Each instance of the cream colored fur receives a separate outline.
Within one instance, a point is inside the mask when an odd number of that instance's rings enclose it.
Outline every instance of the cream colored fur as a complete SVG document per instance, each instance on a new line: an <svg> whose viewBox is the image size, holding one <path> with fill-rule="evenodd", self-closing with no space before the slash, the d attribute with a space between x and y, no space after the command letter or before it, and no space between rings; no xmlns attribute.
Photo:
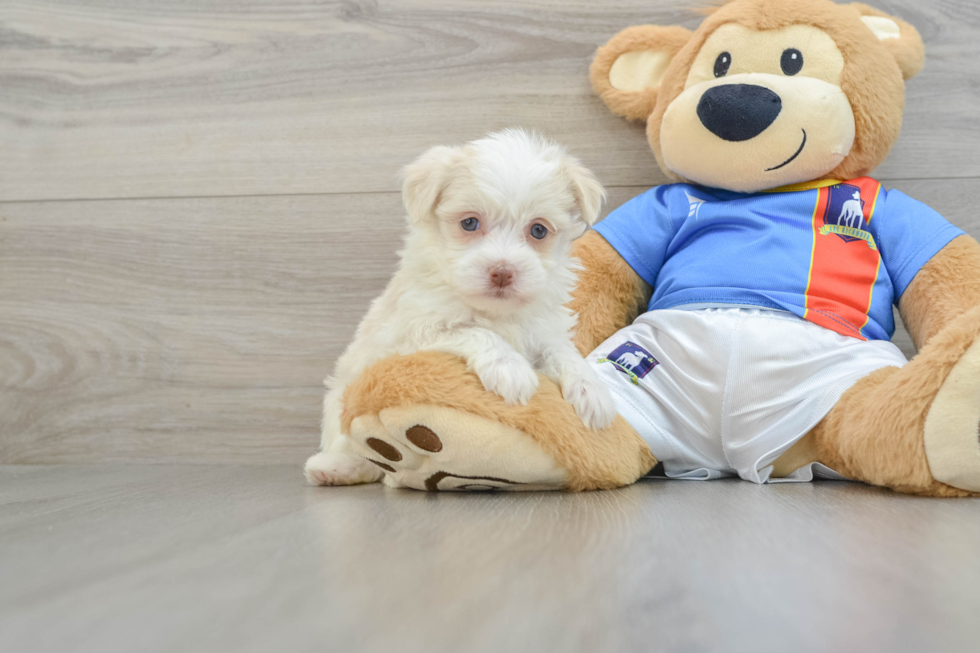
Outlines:
<svg viewBox="0 0 980 653"><path fill-rule="evenodd" d="M589 72L594 88L613 111L632 119L646 119L648 140L662 168L676 181L688 181L744 192L763 190L820 179L850 179L866 175L885 158L901 129L905 81L921 70L925 55L920 36L911 25L863 5L838 5L828 0L737 0L716 8L694 33L678 28L649 25L630 27L619 33L598 51ZM713 60L725 49L733 50L732 75L751 74L781 77L781 84L797 85L793 109L784 111L773 134L741 149L747 165L731 166L738 159L734 150L719 142L704 150L706 139L690 139L704 128L693 120L678 133L676 112L668 127L666 115L693 85L713 81ZM660 52L672 60L655 85L648 76L626 82L620 74L617 88L610 83L610 73L620 58L635 52ZM806 64L796 76L787 77L778 70L777 49L790 44L802 49ZM853 114L853 136L842 102L826 101L819 85L802 86L805 77L839 87L838 99L846 99ZM802 130L810 127L807 137L820 137L793 162L767 174L762 161L782 162L800 147ZM687 153L683 144L697 141L697 151L704 151L701 167L678 159ZM823 66L834 60L844 63L835 80ZM899 29L896 37L890 24Z"/></svg>
<svg viewBox="0 0 980 653"><path fill-rule="evenodd" d="M681 179L665 162L665 156L693 180L720 178L713 149L700 163L682 160L675 143L663 148L665 115L676 100L697 84L712 84L717 46L743 48L728 74L778 77L775 58L787 34L800 36L807 65L779 93L810 84L810 98L833 86L846 96L853 119L853 142L847 149L848 121L830 111L824 117L836 135L823 144L826 152L802 155L792 176L766 178L758 163L785 151L793 130L783 129L750 157L729 157L729 163L752 163L735 171L724 187L754 188L822 179L850 179L868 174L885 159L901 128L905 81L923 69L925 48L912 25L861 4L838 5L828 0L734 0L712 11L697 30L643 24L623 30L598 51L589 72L594 88L614 113L646 122L650 146L667 174ZM391 483L434 490L484 483L494 487L514 481L504 474L520 475L523 482L572 490L611 488L633 482L656 462L647 446L620 416L600 432L586 429L553 381L540 376L538 391L526 405L512 405L487 390L459 358L434 351L378 360L350 384L343 398L342 431L355 433L357 449L392 476ZM900 301L901 315L921 352L906 367L881 369L856 383L815 429L776 462L776 476L786 475L805 463L819 461L853 479L917 494L946 497L968 496L978 477L956 463L971 459L970 420L974 420L977 342L980 338L980 245L966 235L951 242L920 270ZM571 305L579 317L577 345L584 353L632 321L648 300L651 290L607 242L593 232L575 243L574 254L583 264ZM508 458L493 443L517 442L526 437L527 461ZM786 116L820 123L821 117L798 103ZM481 481L458 476L489 476L490 468L501 476ZM426 203L438 200L438 190L419 195ZM927 414L933 430L926 443ZM806 57L815 47L822 56Z"/></svg>
<svg viewBox="0 0 980 653"><path fill-rule="evenodd" d="M597 431L586 428L551 379L541 377L538 391L526 405L508 405L498 396L486 392L479 380L457 356L427 351L405 356L390 357L371 366L349 386L344 396L345 413L342 417L342 431L353 432L353 421L362 416L376 415L395 407L418 409L415 419L435 429L436 423L426 421L426 414L442 412L438 408L479 417L522 433L554 461L554 469L566 470L567 480L561 489L576 491L614 488L634 482L656 463L647 445L622 417L617 416L610 427ZM481 435L471 435L468 421L461 417L445 423L451 430L436 433L445 444L445 454L428 459L445 463L453 461L469 470L495 466L493 448L486 453L487 440ZM467 446L473 437L485 444L467 447L467 457L449 451L456 446ZM514 463L515 473L543 468L537 466L529 467ZM541 479L552 483L554 477L550 471ZM408 437L395 432L395 443ZM443 466L440 471L457 472L453 467Z"/></svg>
<svg viewBox="0 0 980 653"><path fill-rule="evenodd" d="M935 398L926 418L924 429L925 450L932 476L937 480L958 488L980 493L980 339L967 350L962 359L951 370Z"/></svg>
<svg viewBox="0 0 980 653"><path fill-rule="evenodd" d="M615 60L609 73L609 83L617 90L628 92L635 92L650 88L656 88L660 83L670 62L670 58L666 53L653 50L645 50L636 52L627 52Z"/></svg>
<svg viewBox="0 0 980 653"><path fill-rule="evenodd" d="M694 180L699 184L742 192L755 192L818 178L840 165L851 151L855 136L855 119L849 100L840 85L844 64L843 56L832 38L823 31L810 25L794 25L761 33L739 24L725 24L713 32L695 59L688 74L684 91L667 106L660 129L660 141L664 165L682 178ZM745 84L770 89L781 98L781 111L776 121L758 136L743 142L727 142L706 129L697 113L698 105L705 93L712 88L730 84ZM803 50L803 69L795 76L787 76L780 68L781 54L790 47ZM723 51L731 57L730 69L723 77L714 75L715 60Z"/></svg>
<svg viewBox="0 0 980 653"><path fill-rule="evenodd" d="M394 407L356 418L350 428L356 451L363 457L386 465L392 469L385 477L386 485L420 490L493 489L516 491L549 490L563 488L569 480L569 472L558 466L553 458L523 432L499 422L465 412L437 406L414 405L407 407ZM439 451L429 451L416 446L406 435L412 429L422 426L439 435ZM392 460L381 455L370 446L371 439L384 441L398 451L398 460Z"/></svg>
<svg viewBox="0 0 980 653"><path fill-rule="evenodd" d="M513 130L492 135L459 148L435 147L406 169L404 195L409 217L409 230L399 269L382 295L372 305L327 383L320 453L310 458L305 468L310 483L333 485L378 481L381 472L350 454L350 442L340 430L342 391L372 363L384 357L424 350L441 351L462 357L487 389L511 404L526 404L538 388L537 370L560 385L564 396L590 428L607 427L617 414L612 397L573 345L575 316L567 306L575 283L576 262L569 256L570 244L596 220L604 192L593 176L560 147L521 131ZM498 286L493 275L507 274L508 284ZM546 231L544 238L535 238L535 228Z"/></svg>

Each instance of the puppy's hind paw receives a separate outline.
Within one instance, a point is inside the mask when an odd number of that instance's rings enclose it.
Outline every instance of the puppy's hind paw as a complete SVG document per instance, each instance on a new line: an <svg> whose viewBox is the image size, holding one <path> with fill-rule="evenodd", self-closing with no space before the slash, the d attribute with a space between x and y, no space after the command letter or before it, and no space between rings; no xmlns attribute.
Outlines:
<svg viewBox="0 0 980 653"><path fill-rule="evenodd" d="M573 407L586 426L594 430L606 428L612 424L617 414L617 407L609 391L598 378L592 378L580 376L574 376L562 381L561 388L563 396Z"/></svg>
<svg viewBox="0 0 980 653"><path fill-rule="evenodd" d="M539 381L537 374L526 360L518 356L504 358L499 358L481 366L475 371L486 389L502 397L507 404L514 405L518 404L526 405L534 395L537 390Z"/></svg>
<svg viewBox="0 0 980 653"><path fill-rule="evenodd" d="M354 455L338 452L321 452L309 458L304 467L306 478L311 485L342 486L376 482L381 479L383 472L364 459Z"/></svg>

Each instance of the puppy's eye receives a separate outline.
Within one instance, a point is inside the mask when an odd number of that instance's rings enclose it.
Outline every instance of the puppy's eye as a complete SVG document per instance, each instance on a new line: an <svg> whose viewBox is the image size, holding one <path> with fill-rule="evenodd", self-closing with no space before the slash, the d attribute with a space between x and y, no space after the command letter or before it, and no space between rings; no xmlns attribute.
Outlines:
<svg viewBox="0 0 980 653"><path fill-rule="evenodd" d="M466 231L475 231L479 228L480 224L479 220L474 217L467 217L461 221L461 227Z"/></svg>
<svg viewBox="0 0 980 653"><path fill-rule="evenodd" d="M714 74L716 78L725 77L728 73L732 62L732 58L731 54L727 52L722 52L717 58L714 65Z"/></svg>
<svg viewBox="0 0 980 653"><path fill-rule="evenodd" d="M784 73L789 76L794 76L800 72L804 63L803 55L799 50L790 48L784 51L781 57L781 67Z"/></svg>
<svg viewBox="0 0 980 653"><path fill-rule="evenodd" d="M545 238L548 234L548 229L544 225L538 224L534 224L530 229L530 233L533 238L540 240Z"/></svg>

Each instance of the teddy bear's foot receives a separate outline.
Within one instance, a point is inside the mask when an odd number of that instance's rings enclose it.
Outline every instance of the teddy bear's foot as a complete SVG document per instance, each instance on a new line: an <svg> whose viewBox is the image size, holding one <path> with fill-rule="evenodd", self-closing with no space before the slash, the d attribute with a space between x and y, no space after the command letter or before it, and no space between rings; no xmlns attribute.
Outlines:
<svg viewBox="0 0 980 653"><path fill-rule="evenodd" d="M432 491L441 490L557 490L567 486L568 472L563 469L525 434L515 429L466 412L432 405L413 405L382 410L378 415L363 415L353 420L350 429L354 448L366 459L385 472L385 483L390 486Z"/></svg>
<svg viewBox="0 0 980 653"><path fill-rule="evenodd" d="M541 376L538 390L526 405L510 405L486 389L461 358L438 352L420 352L406 356L392 356L369 367L345 390L341 429L350 435L354 450L386 473L387 484L429 490L460 489L498 489L521 490L559 489L573 491L615 488L633 483L657 463L646 444L622 417L617 417L610 427L597 431L587 428L553 382Z"/></svg>
<svg viewBox="0 0 980 653"><path fill-rule="evenodd" d="M950 486L974 492L980 492L980 338L967 351L949 373L936 396L926 418L924 429L924 441L929 467L935 479Z"/></svg>
<svg viewBox="0 0 980 653"><path fill-rule="evenodd" d="M811 460L821 462L849 478L914 494L945 497L975 496L980 490L980 307L976 307L957 318L931 339L916 357L902 368L884 368L870 374L850 388L820 424L783 457L793 455L794 465Z"/></svg>

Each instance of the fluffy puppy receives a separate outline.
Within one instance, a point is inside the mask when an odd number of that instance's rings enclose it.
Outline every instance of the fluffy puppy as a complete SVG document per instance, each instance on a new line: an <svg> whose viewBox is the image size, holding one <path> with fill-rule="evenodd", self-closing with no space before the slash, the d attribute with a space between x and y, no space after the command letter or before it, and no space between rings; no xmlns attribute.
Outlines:
<svg viewBox="0 0 980 653"><path fill-rule="evenodd" d="M428 349L461 356L487 389L512 404L527 403L539 386L536 370L555 381L588 427L605 428L617 414L612 397L572 343L576 317L567 307L576 279L577 261L569 256L571 242L583 234L597 219L605 192L593 175L561 147L521 130L506 130L459 147L433 147L404 170L403 198L408 214L409 229L398 270L383 293L373 304L358 328L355 339L339 359L324 402L321 451L306 462L305 472L312 485L343 485L379 481L383 472L351 452L349 439L340 432L341 397L346 386L369 365L383 357Z"/></svg>

